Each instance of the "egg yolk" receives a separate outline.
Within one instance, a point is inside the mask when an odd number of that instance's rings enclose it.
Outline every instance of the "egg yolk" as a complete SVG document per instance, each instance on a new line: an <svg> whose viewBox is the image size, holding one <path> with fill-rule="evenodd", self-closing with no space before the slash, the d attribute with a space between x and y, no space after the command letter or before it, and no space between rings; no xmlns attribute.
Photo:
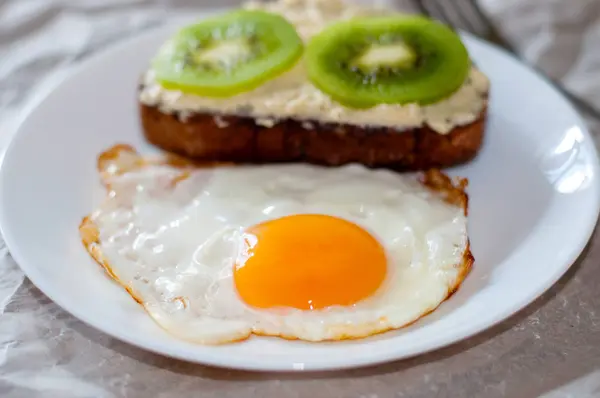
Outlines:
<svg viewBox="0 0 600 398"><path fill-rule="evenodd" d="M374 294L385 278L387 267L385 251L378 241L367 231L348 221L333 216L305 214L288 216L259 224L246 229L244 236L244 248L234 267L234 280L239 295L248 305L259 308L288 307L304 310L310 310L339 305L351 305Z"/></svg>

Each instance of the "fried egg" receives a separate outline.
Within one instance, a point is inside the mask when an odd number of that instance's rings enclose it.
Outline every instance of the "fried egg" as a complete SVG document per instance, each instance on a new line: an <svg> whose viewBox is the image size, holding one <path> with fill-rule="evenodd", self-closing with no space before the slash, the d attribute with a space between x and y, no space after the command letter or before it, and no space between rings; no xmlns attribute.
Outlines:
<svg viewBox="0 0 600 398"><path fill-rule="evenodd" d="M253 334L314 341L338 340L364 337L405 326L434 310L458 287L467 274L473 261L467 233L467 199L464 180L454 181L437 171L426 172L423 178L355 165L331 168L303 164L251 165L195 165L172 158L144 158L128 146L118 145L100 155L98 163L100 176L109 194L103 204L81 222L80 232L84 245L96 261L141 304L156 323L176 337L201 344L218 344L246 339Z"/></svg>

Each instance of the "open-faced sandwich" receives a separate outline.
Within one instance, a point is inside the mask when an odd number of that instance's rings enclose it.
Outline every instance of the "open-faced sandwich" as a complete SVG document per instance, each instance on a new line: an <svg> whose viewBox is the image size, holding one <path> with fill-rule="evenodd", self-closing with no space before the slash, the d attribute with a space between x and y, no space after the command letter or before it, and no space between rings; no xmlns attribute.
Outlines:
<svg viewBox="0 0 600 398"><path fill-rule="evenodd" d="M267 3L248 3L241 9L212 17L183 28L162 46L140 84L139 99L143 131L148 140L160 148L196 159L241 162L307 162L326 165L338 165L355 162L372 167L388 167L402 170L452 166L469 160L477 154L483 139L489 84L487 77L474 66L460 37L448 27L426 18L346 4L336 0L281 0Z"/></svg>

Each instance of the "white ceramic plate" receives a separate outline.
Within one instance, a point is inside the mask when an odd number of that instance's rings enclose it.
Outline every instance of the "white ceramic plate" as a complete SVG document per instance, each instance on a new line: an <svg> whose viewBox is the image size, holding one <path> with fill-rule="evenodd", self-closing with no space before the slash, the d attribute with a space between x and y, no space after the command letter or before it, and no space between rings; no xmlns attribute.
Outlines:
<svg viewBox="0 0 600 398"><path fill-rule="evenodd" d="M265 370L316 370L351 367L399 359L432 350L468 337L504 319L525 306L546 290L567 270L585 246L597 219L599 206L598 161L593 143L582 120L569 104L542 79L510 56L473 37L464 37L473 57L492 82L490 113L484 148L476 161L450 172L470 178L470 230L476 265L459 291L433 314L405 329L362 340L336 343L316 344L255 337L246 342L216 347L195 345L173 338L153 323L143 310L94 263L81 244L77 228L81 218L97 205L104 195L95 166L98 153L118 142L130 143L142 151L152 151L142 138L138 122L135 94L138 78L161 43L174 29L166 28L121 44L87 62L43 100L24 122L10 145L1 168L0 183L0 221L5 239L14 257L34 284L53 300L80 319L117 338L152 351L187 360L226 367Z"/></svg>

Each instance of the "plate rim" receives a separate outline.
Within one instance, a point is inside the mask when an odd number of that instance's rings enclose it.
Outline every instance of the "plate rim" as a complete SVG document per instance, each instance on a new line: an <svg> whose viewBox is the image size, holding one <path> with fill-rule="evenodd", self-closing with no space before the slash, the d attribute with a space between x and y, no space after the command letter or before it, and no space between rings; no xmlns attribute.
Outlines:
<svg viewBox="0 0 600 398"><path fill-rule="evenodd" d="M482 39L465 32L460 32L466 39L487 47L511 59L545 82L556 95L564 100L564 104L571 111L576 122L587 142L587 148L592 156L593 169L594 173L593 186L590 187L594 208L590 208L591 217L584 230L580 231L581 237L578 245L571 246L568 255L569 260L552 274L546 283L540 285L520 302L516 302L497 313L492 320L477 323L466 332L460 333L458 338L450 333L425 349L410 350L400 355L394 351L374 357L366 353L362 359L349 362L337 359L318 363L278 365L271 363L265 364L249 358L243 360L223 358L223 355L207 355L201 358L176 351L168 352L120 331L116 328L110 329L78 310L70 308L68 301L46 292L53 290L37 272L35 267L29 267L25 261L26 255L19 249L21 245L14 241L11 235L4 233L8 230L4 205L0 201L0 232L9 252L21 270L36 287L62 309L87 325L113 338L149 352L194 363L225 368L255 371L284 372L295 371L329 371L370 366L420 356L460 342L491 329L498 324L524 309L557 283L578 260L589 244L600 214L600 161L593 137L582 115L572 103L548 78L510 52ZM5 164L7 159L11 156L25 121L41 106L57 87L104 58L112 52L116 52L148 37L181 26L181 23L168 23L134 35L100 50L73 67L59 79L47 90L34 99L34 104L23 109L16 126L0 159L0 198L4 197L7 174ZM202 13L214 12L220 8L212 8Z"/></svg>

